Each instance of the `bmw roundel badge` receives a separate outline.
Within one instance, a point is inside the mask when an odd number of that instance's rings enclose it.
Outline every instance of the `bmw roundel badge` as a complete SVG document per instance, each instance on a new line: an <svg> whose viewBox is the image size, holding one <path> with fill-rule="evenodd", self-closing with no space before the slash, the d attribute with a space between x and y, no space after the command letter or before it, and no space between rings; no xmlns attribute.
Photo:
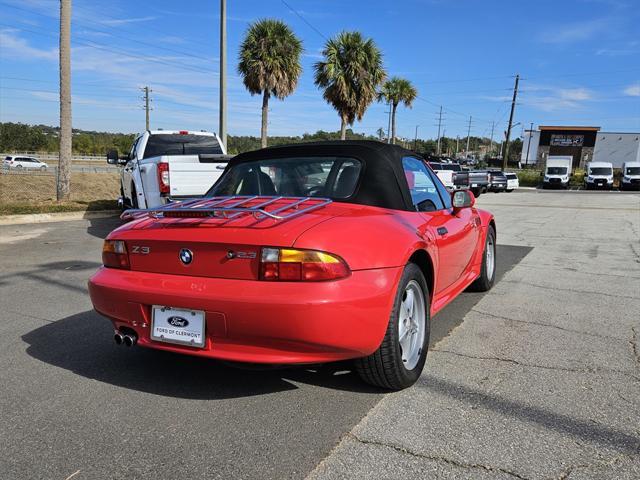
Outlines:
<svg viewBox="0 0 640 480"><path fill-rule="evenodd" d="M179 254L179 258L181 262L185 265L189 265L192 262L193 258L193 253L188 249L184 248L180 250Z"/></svg>

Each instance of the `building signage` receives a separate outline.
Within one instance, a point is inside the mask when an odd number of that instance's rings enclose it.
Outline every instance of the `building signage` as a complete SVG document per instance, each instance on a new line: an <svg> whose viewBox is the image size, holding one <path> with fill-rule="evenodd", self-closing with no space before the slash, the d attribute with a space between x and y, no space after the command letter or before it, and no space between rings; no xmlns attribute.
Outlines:
<svg viewBox="0 0 640 480"><path fill-rule="evenodd" d="M584 135L575 135L555 134L551 135L550 145L555 146L566 146L570 147L577 146L583 146L584 142Z"/></svg>

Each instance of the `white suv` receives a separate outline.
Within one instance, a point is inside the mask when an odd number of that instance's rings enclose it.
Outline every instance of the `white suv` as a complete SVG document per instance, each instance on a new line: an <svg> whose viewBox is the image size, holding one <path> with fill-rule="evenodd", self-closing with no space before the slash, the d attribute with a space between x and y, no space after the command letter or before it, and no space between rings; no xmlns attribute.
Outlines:
<svg viewBox="0 0 640 480"><path fill-rule="evenodd" d="M6 156L3 162L3 166L7 168L24 169L36 169L45 170L49 167L46 163L42 162L37 159L33 157L19 156Z"/></svg>

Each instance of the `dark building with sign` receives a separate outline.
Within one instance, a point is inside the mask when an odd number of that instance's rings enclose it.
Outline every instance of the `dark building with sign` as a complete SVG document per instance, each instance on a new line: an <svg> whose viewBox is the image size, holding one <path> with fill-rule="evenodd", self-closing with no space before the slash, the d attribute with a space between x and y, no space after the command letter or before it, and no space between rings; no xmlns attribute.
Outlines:
<svg viewBox="0 0 640 480"><path fill-rule="evenodd" d="M601 132L600 127L586 126L541 126L536 130L525 130L521 160L522 165L536 165L537 168L544 169L549 156L571 156L573 160L573 169L579 168L584 169L587 163L594 161L612 163L614 168L620 168L624 162L640 162L640 133L624 132Z"/></svg>
<svg viewBox="0 0 640 480"><path fill-rule="evenodd" d="M539 126L539 141L537 151L537 164L544 166L549 156L573 156L573 168L584 168L586 164L593 159L595 144L600 127L583 127L569 126L565 127L555 126Z"/></svg>

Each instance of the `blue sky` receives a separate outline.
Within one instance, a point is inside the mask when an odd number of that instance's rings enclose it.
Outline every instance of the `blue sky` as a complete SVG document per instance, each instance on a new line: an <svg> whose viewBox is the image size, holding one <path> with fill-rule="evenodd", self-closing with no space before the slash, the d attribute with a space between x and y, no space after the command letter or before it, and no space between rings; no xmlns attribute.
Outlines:
<svg viewBox="0 0 640 480"><path fill-rule="evenodd" d="M640 15L636 0L540 0L535 2L459 0L410 0L393 2L374 0L228 0L228 71L229 133L260 135L260 99L247 93L236 73L238 47L249 23L262 18L279 18L288 23L304 43L303 73L296 92L284 101L271 100L269 134L280 135L339 129L339 119L313 84L312 68L327 38L343 30L358 30L374 39L383 52L387 73L409 78L420 91L412 109L398 109L398 135L413 138L417 124L419 138L436 137L438 105L444 106L443 127L447 136L466 135L468 118L472 116L471 134L488 136L495 121L496 138L505 130L515 73L522 75L521 92L515 114L516 134L521 133L521 125L558 124L597 125L608 131L640 131ZM217 130L219 30L218 2L198 0L168 1L108 1L73 0L72 40L74 127L110 131L133 132L145 129L140 87L148 84L153 90L152 128ZM58 125L57 86L58 0L0 0L0 120ZM373 104L353 130L373 134L387 123L386 105Z"/></svg>

